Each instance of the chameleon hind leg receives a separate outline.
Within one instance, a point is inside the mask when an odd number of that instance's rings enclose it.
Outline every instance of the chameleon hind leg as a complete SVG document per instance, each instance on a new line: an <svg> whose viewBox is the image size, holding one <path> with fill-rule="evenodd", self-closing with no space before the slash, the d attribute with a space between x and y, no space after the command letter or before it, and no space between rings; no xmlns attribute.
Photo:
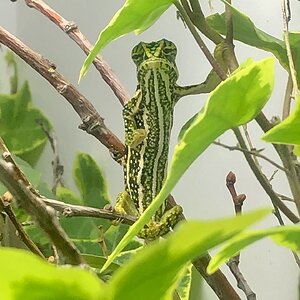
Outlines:
<svg viewBox="0 0 300 300"><path fill-rule="evenodd" d="M140 90L137 90L137 91L134 97L128 101L124 107L123 111L123 115L125 130L125 144L130 147L134 148L140 144L146 137L146 132L144 128L138 128L138 120L137 115L139 114L140 110L140 104L142 96Z"/></svg>
<svg viewBox="0 0 300 300"><path fill-rule="evenodd" d="M160 221L151 221L142 229L138 235L138 237L148 240L154 240L168 233L172 227L173 228L180 220L180 217L183 211L181 206L177 205L170 209L165 212L161 218Z"/></svg>

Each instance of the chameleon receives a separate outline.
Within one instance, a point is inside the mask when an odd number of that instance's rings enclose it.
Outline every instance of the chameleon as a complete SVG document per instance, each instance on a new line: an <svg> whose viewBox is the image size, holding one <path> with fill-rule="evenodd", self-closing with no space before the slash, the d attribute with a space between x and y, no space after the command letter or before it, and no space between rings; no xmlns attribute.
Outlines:
<svg viewBox="0 0 300 300"><path fill-rule="evenodd" d="M178 77L178 71L175 61L177 49L174 43L165 39L148 43L141 42L133 48L131 55L137 69L137 79L138 83L135 95L125 105L123 109L123 116L125 131L125 156L123 160L124 180L125 190L118 195L114 210L119 213L131 215L138 218L149 205L159 192L166 178L168 162L169 143L173 119L174 106L180 98L188 94L199 93L199 89L205 89L204 84L185 87L181 87L176 84ZM154 240L168 233L178 222L182 213L182 207L178 205L168 209L165 201L154 215L149 223L139 232L138 237L148 240Z"/></svg>

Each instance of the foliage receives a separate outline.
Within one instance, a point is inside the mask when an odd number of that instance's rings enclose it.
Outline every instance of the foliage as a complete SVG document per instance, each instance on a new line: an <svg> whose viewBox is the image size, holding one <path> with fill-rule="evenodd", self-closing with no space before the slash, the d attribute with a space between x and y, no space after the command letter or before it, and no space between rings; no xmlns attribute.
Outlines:
<svg viewBox="0 0 300 300"><path fill-rule="evenodd" d="M105 219L83 217L69 218L59 216L60 224L78 248L88 265L87 270L73 267L64 268L51 266L30 254L19 250L7 249L0 249L0 296L4 299L111 299L170 299L174 290L178 290L182 300L188 299L191 282L191 261L211 249L222 244L223 246L211 261L207 271L212 274L225 262L247 246L265 237L269 237L278 244L294 251L300 251L299 226L285 226L249 231L245 229L270 214L270 209L261 210L231 218L203 222L197 221L190 221L180 225L160 243L155 242L143 248L134 238L163 202L189 167L206 149L217 138L226 131L247 123L254 119L260 112L272 93L274 78L274 59L268 58L258 62L248 59L210 94L203 109L199 112L182 128L179 141L175 149L167 179L161 191L135 224L129 227L122 224L116 227L112 226ZM101 208L111 203L104 173L89 154L78 153L74 160L73 176L78 193L66 187L58 187L54 196L47 184L43 182L41 173L33 168L47 142L47 138L37 121L42 122L47 130L51 130L51 124L37 108L33 107L29 86L26 81L19 91L15 60L11 56L7 56L7 62L14 70L14 74L11 78L11 95L0 95L0 123L1 135L10 149L16 156L16 161L32 184L50 198L55 198L66 203ZM150 27L172 4L180 5L176 0L127 0L105 28L101 32L95 45L85 61L80 73L80 79L84 76L96 55L110 42L121 36L134 31L138 34ZM286 46L284 42L259 29L248 16L228 4L233 18L233 38L246 44L272 53L283 67L289 71L289 64L286 53ZM283 144L296 145L295 151L299 156L300 142L300 100L298 96L293 112L281 123L270 130L262 137L264 141ZM40 230L38 226L34 225L26 230L47 256L51 255L49 239ZM227 30L225 14L215 14L206 18L207 25L219 34L225 35ZM289 33L291 49L296 69L300 67L299 52L299 33ZM17 207L19 221L29 220L27 215ZM100 247L99 242L102 238L106 243L107 251ZM1 195L5 190L4 186L0 186ZM298 71L297 79L300 83Z"/></svg>

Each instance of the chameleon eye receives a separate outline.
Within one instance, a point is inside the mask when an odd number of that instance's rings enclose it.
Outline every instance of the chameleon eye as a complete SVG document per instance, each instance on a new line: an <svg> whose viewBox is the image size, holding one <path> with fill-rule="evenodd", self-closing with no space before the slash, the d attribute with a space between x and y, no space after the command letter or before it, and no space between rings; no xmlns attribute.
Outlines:
<svg viewBox="0 0 300 300"><path fill-rule="evenodd" d="M143 59L143 54L139 53L134 53L133 55L132 53L132 57L131 55L133 61L134 61L135 64L139 64Z"/></svg>
<svg viewBox="0 0 300 300"><path fill-rule="evenodd" d="M162 49L163 54L169 59L171 60L175 60L176 55L177 53L176 48L170 47L166 47Z"/></svg>

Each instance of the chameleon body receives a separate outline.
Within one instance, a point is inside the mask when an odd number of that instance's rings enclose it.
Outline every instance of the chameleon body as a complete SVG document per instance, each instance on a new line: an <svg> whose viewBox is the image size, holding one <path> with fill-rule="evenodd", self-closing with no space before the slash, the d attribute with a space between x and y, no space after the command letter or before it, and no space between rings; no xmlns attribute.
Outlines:
<svg viewBox="0 0 300 300"><path fill-rule="evenodd" d="M178 75L175 59L177 50L175 45L170 41L163 39L157 42L147 43L141 42L132 49L132 58L137 67L137 74L138 86L135 96L125 104L123 111L124 120L126 153L124 161L124 171L125 191L119 194L115 208L118 213L140 216L159 192L166 178L170 135L173 122L173 114L174 106L179 97L176 91L178 87L176 83ZM182 212L182 208L178 205L168 210L164 203L149 222L139 233L139 237L150 240L155 239L169 232L177 223Z"/></svg>

